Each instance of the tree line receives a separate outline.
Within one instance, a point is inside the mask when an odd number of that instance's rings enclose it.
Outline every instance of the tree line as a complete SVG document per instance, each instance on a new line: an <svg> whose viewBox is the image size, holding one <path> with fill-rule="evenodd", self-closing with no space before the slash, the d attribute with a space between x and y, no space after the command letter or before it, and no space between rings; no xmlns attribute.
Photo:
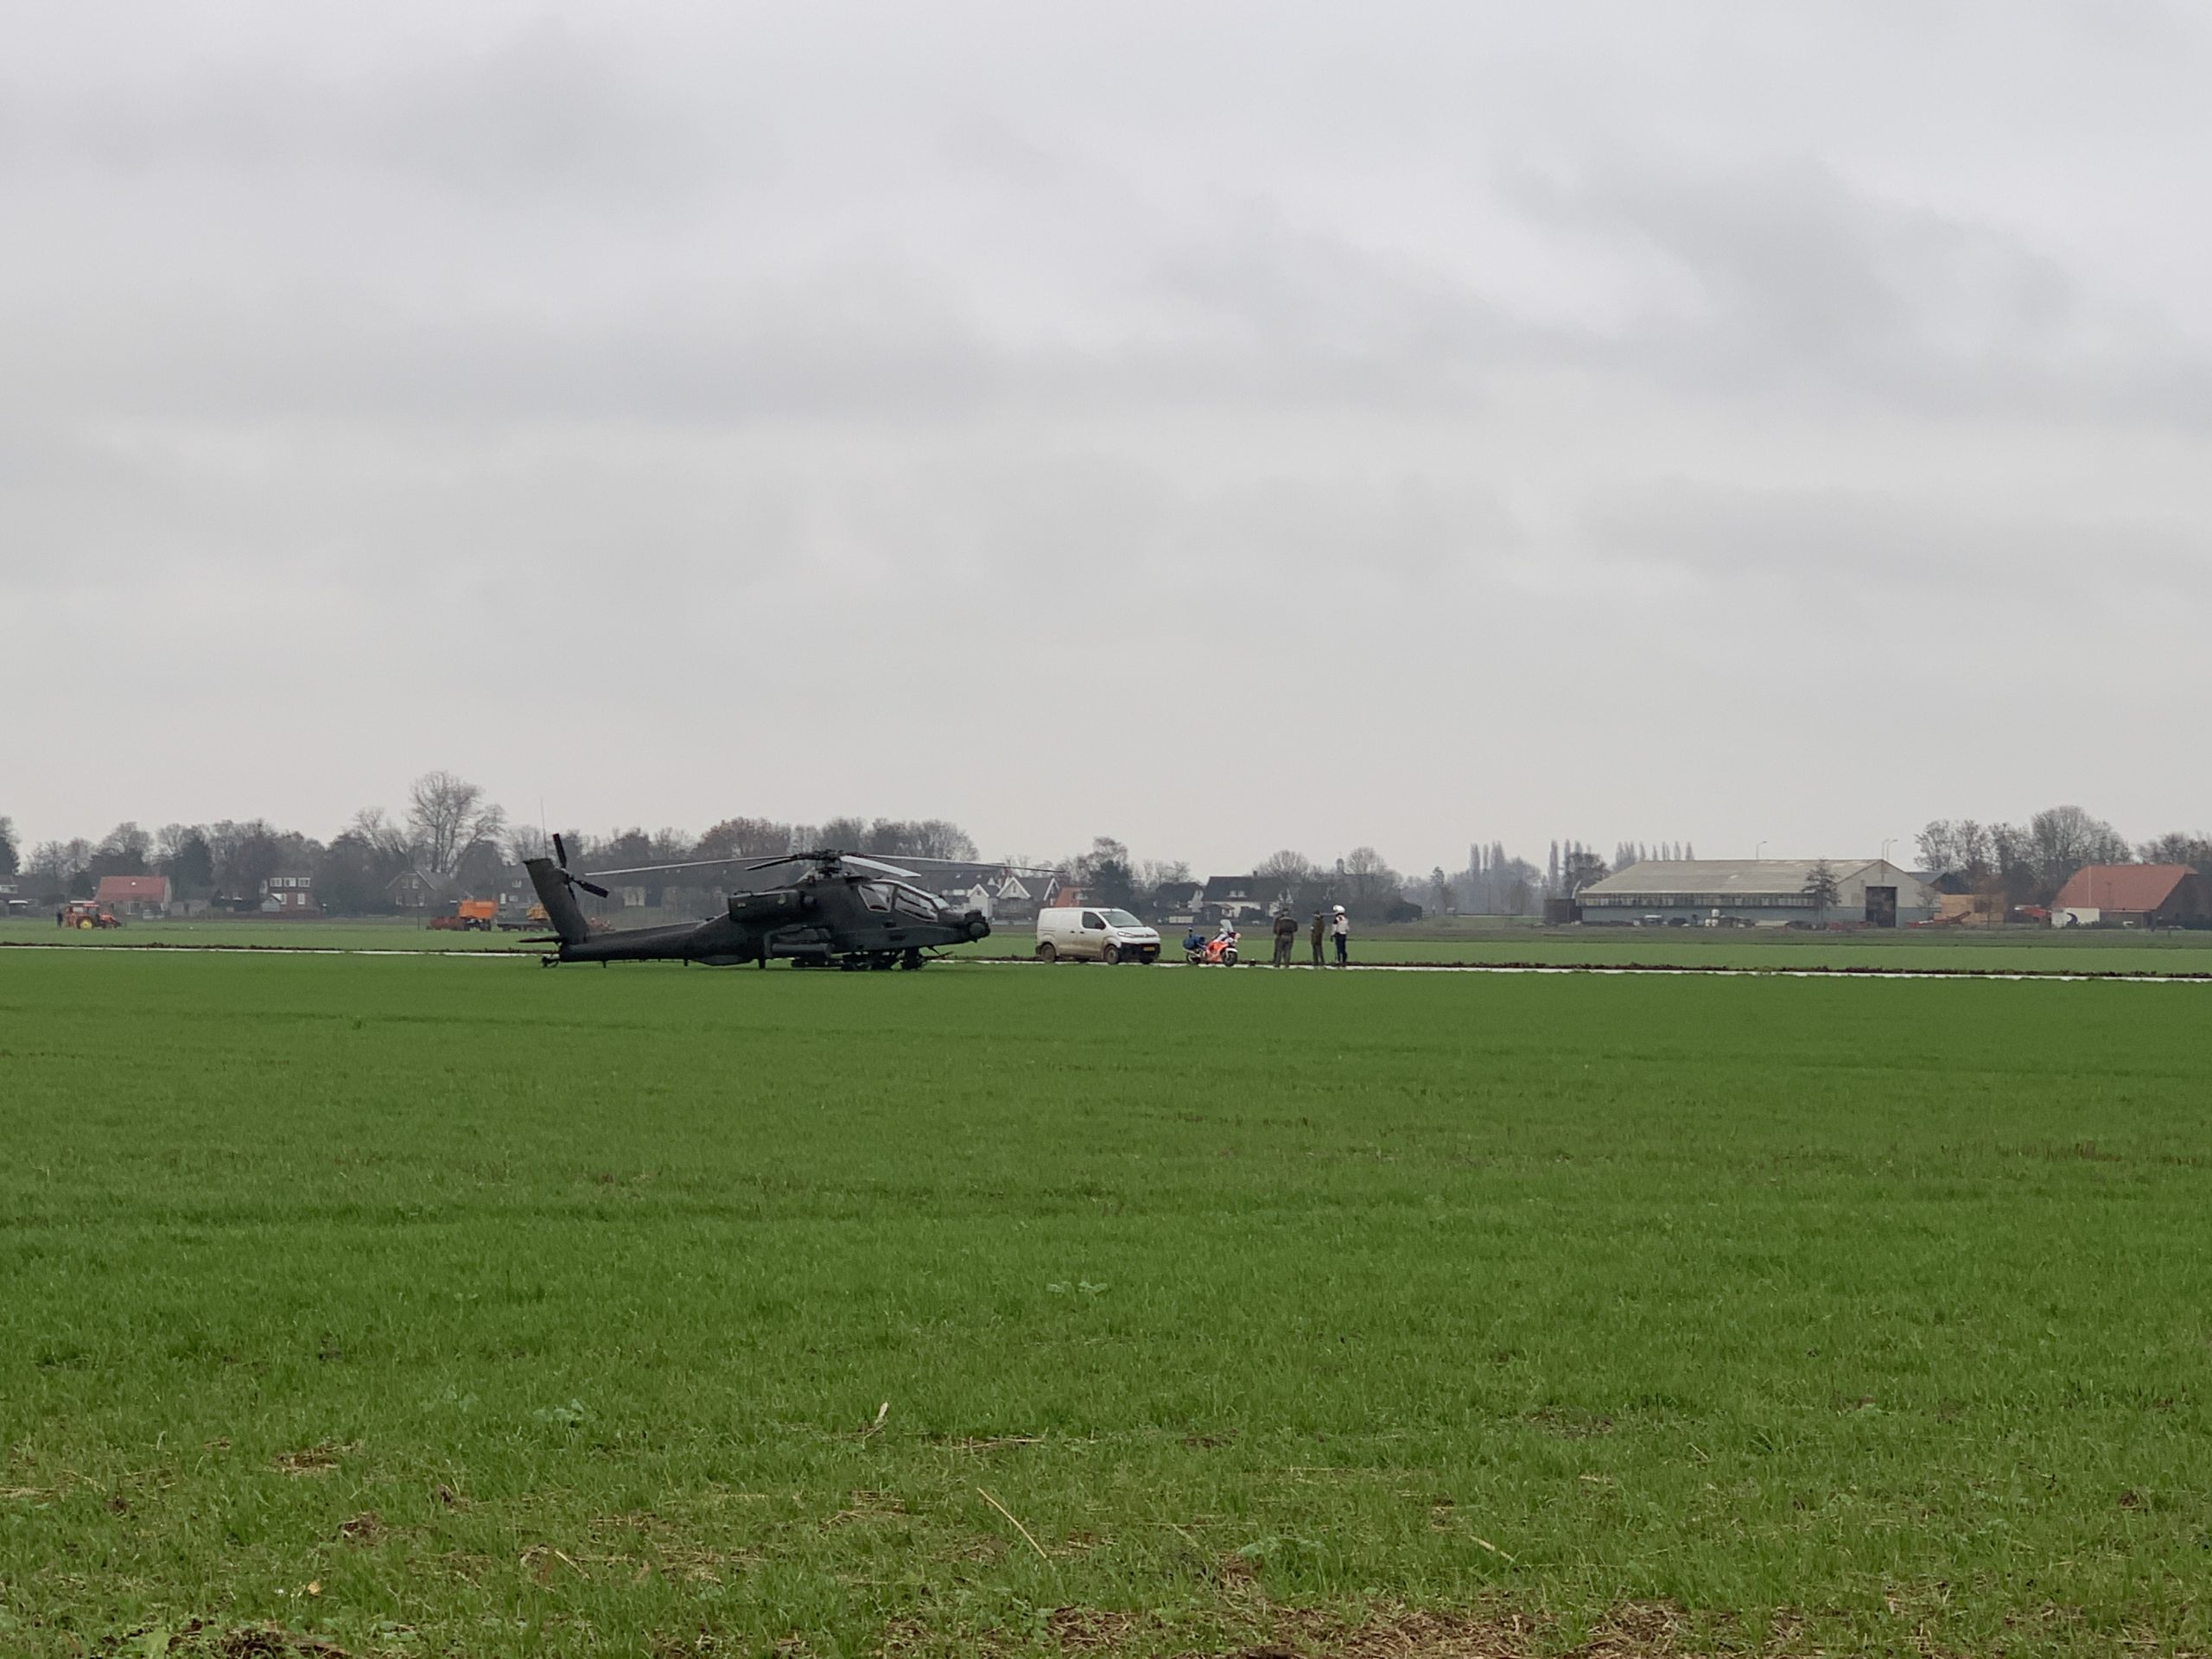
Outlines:
<svg viewBox="0 0 2212 1659"><path fill-rule="evenodd" d="M245 909L257 908L270 877L308 876L320 907L333 914L376 914L395 909L391 883L410 869L446 880L458 891L492 892L524 859L548 852L550 838L538 826L518 824L479 786L449 772L433 771L416 779L400 810L364 807L327 842L259 819L144 827L125 821L96 841L79 838L22 846L10 818L0 816L0 874L35 903L92 896L103 875L164 874L175 899ZM1543 867L1509 853L1501 842L1471 844L1465 868L1402 874L1370 845L1323 861L1287 848L1268 855L1249 871L1298 911L1339 902L1362 920L1387 919L1413 903L1428 912L1520 916L1539 913L1547 896L1571 896L1607 874L1645 861L1694 859L1688 842L1619 841L1610 861L1580 840L1554 841ZM2138 843L2076 805L2047 807L2020 824L1933 819L1916 837L1921 868L2014 906L2046 903L2083 865L2131 862L2185 864L2212 874L2212 837L2175 831ZM741 816L725 818L696 836L675 828L563 831L574 865L595 869L779 855L794 849L829 847L882 857L981 861L974 838L950 820L835 817L816 824ZM1185 860L1137 859L1120 840L1099 836L1084 852L1047 860L1009 855L988 862L1066 875L1093 902L1156 916L1186 901L1197 879Z"/></svg>
<svg viewBox="0 0 2212 1659"><path fill-rule="evenodd" d="M91 897L105 876L157 874L168 877L173 899L238 909L258 908L267 880L278 876L308 876L320 908L333 914L373 915L395 909L391 883L411 869L442 880L459 891L491 891L524 859L548 852L550 837L537 826L516 823L480 786L448 772L433 771L416 779L398 814L374 805L359 810L327 842L260 820L165 824L149 831L133 820L118 824L100 839L50 840L23 849L10 818L0 817L0 878L14 878L22 895L41 905ZM796 849L829 846L878 855L973 859L976 843L957 825L941 819L833 817L818 825L734 816L696 837L673 829L619 828L601 836L574 829L563 831L572 864L605 868L715 859L777 856Z"/></svg>
<svg viewBox="0 0 2212 1659"><path fill-rule="evenodd" d="M2212 874L2212 836L2176 831L2133 845L2114 826L2074 804L2050 807L2033 814L2024 824L1984 823L1968 818L1931 820L1915 838L1923 868L1936 878L1957 877L1975 892L2002 899L2008 906L2048 905L2073 874L2086 866L2131 863L2186 865Z"/></svg>

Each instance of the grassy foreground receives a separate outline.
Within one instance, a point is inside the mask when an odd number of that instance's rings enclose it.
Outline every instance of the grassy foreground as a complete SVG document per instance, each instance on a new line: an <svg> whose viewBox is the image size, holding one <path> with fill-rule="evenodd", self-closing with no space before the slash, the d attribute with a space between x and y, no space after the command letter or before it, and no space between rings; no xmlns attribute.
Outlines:
<svg viewBox="0 0 2212 1659"><path fill-rule="evenodd" d="M1227 1652L1422 1609L1527 1620L1531 1646L1672 1641L1685 1648L2113 1653L2212 1644L2211 1123L2204 1114L2206 985L1497 978L935 969L916 976L537 969L497 961L0 951L0 1654L225 1652L263 1626L363 1655L950 1651Z"/></svg>
<svg viewBox="0 0 2212 1659"><path fill-rule="evenodd" d="M1489 918L1440 918L1417 924L1363 930L1354 939L1355 959L1363 963L1534 963L1564 966L1672 965L1697 968L1940 969L2004 973L2212 974L2212 931L2017 929L1840 932L1540 926ZM256 949L537 955L543 950L515 932L448 932L400 918L293 921L221 918L195 920L135 922L118 931L61 931L47 919L0 919L0 945ZM959 956L1027 958L1033 953L1033 928L1014 922ZM1244 936L1249 961L1265 962L1273 941L1256 927ZM1179 931L1162 930L1171 960L1179 955ZM1296 957L1307 960L1307 945L1301 933ZM652 912L652 922L686 919Z"/></svg>

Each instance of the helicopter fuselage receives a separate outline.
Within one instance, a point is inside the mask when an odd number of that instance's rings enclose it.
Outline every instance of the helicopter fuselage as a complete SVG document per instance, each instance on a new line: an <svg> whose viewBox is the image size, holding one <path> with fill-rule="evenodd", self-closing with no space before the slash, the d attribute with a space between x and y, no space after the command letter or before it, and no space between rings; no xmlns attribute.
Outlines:
<svg viewBox="0 0 2212 1659"><path fill-rule="evenodd" d="M907 883L817 870L784 887L728 894L725 913L694 923L591 933L552 861L531 859L526 865L556 928L559 949L543 959L550 964L671 960L722 966L786 959L799 966L918 967L924 952L983 938L991 931L980 911L956 913L932 895Z"/></svg>

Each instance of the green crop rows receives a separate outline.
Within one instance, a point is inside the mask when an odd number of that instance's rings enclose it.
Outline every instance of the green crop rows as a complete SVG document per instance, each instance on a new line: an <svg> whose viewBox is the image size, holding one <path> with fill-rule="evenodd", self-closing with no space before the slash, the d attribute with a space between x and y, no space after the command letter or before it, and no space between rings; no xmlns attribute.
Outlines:
<svg viewBox="0 0 2212 1659"><path fill-rule="evenodd" d="M2202 1651L2212 1641L2212 1202L2204 1046L2212 985L1159 972L950 965L913 976L537 969L507 960L0 950L0 1653L676 1654L787 1651L1219 1652L1425 1611L1522 1624L1534 1649L1656 1628L1685 1650Z"/></svg>

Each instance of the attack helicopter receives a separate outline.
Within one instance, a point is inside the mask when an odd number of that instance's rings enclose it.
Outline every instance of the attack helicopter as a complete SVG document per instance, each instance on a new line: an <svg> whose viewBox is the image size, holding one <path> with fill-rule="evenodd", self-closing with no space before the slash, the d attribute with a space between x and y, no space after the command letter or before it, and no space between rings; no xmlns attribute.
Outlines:
<svg viewBox="0 0 2212 1659"><path fill-rule="evenodd" d="M734 861L721 860L572 874L562 837L551 837L557 859L530 858L524 863L555 932L551 938L531 941L559 947L541 958L543 964L671 960L717 966L785 960L798 967L918 969L930 950L984 938L992 928L979 909L959 913L919 887L914 872L866 856L831 849L797 852L744 865L748 873L797 864L804 867L786 886L729 893L726 912L701 921L601 933L592 933L575 894L577 889L605 899L609 890L592 879L728 868Z"/></svg>

